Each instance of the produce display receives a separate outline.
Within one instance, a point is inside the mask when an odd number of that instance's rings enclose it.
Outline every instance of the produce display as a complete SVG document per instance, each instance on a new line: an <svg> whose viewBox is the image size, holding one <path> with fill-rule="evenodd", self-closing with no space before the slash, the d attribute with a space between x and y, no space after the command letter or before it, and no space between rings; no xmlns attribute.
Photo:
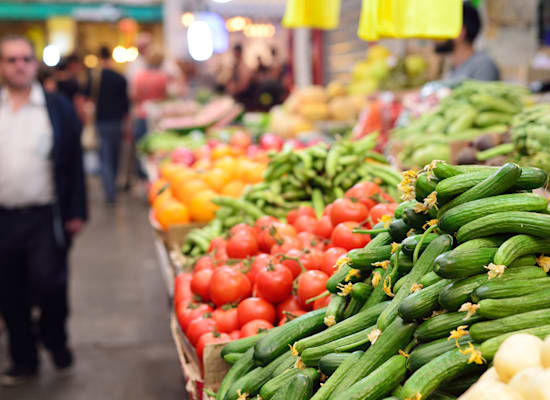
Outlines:
<svg viewBox="0 0 550 400"><path fill-rule="evenodd" d="M336 261L334 271L316 300L325 299L327 305L299 316L284 324L252 338L240 339L226 346L223 353L234 364L220 385L215 399L236 400L259 397L266 399L291 398L307 399L366 400L393 399L410 400L427 399L454 399L466 391L483 373L491 360L511 378L510 365L516 371L528 366L533 357L515 350L501 357L494 354L502 343L515 333L526 333L543 338L550 334L549 282L550 258L544 255L550 253L550 220L548 200L528 192L545 185L548 176L540 169L508 163L500 167L476 166L455 166L435 160L420 171L405 171L399 187L404 202L380 217L372 228L356 227L352 233L365 236L365 245L350 250ZM278 266L267 266L277 273ZM519 386L527 379L524 373Z"/></svg>
<svg viewBox="0 0 550 400"><path fill-rule="evenodd" d="M241 198L237 199L219 197L212 200L220 207L215 218L206 228L192 230L182 248L183 254L193 259L204 254L208 249L211 240L227 232L231 227L240 222L252 224L263 215L284 219L288 212L300 206L307 205L313 207L318 219L326 205L343 196L345 192L357 183L363 181L374 182L381 187L388 201L395 197L395 188L400 179L399 173L388 164L385 158L378 153L371 151L376 142L377 135L369 135L355 142L344 140L335 143L329 148L323 142L295 152L289 144L280 153L271 153L269 163L264 173L264 182L248 187Z"/></svg>
<svg viewBox="0 0 550 400"><path fill-rule="evenodd" d="M203 133L196 131L186 135L170 131L161 131L159 132L153 132L149 133L140 140L137 145L137 149L144 155L163 157L175 150L179 148L186 148L194 151L205 144L205 138Z"/></svg>

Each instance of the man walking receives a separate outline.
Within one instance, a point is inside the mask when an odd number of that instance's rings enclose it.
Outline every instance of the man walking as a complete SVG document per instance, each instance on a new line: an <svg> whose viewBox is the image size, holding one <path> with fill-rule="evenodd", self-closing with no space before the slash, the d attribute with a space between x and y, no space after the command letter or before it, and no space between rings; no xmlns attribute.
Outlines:
<svg viewBox="0 0 550 400"><path fill-rule="evenodd" d="M75 112L68 100L55 94L46 93L36 80L38 66L31 43L22 36L9 36L0 40L0 75L3 85L0 90L0 312L4 317L9 337L9 347L12 365L0 378L2 385L15 385L23 382L37 374L39 366L37 339L50 351L53 363L61 371L73 366L73 356L68 344L66 325L68 314L68 275L67 256L72 237L81 230L87 215L86 197L80 138L81 127ZM30 308L35 305L39 306L38 336L34 331Z"/></svg>

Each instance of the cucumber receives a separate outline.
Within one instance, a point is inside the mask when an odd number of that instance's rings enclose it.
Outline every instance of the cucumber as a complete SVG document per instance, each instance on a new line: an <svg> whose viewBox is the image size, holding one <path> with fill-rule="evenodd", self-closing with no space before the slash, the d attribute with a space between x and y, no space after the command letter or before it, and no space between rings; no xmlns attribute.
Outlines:
<svg viewBox="0 0 550 400"><path fill-rule="evenodd" d="M456 344L455 340L449 340L449 338L442 338L426 343L422 344L415 348L413 352L409 356L407 366L410 371L414 371L418 369L440 355L456 348ZM469 335L466 335L458 339L458 344L461 346L468 343L471 339Z"/></svg>
<svg viewBox="0 0 550 400"><path fill-rule="evenodd" d="M451 331L462 325L468 326L485 319L479 315L475 314L467 320L465 320L467 313L465 312L455 312L453 313L448 313L439 315L431 318L422 323L415 332L415 337L422 342L427 342L438 339L444 338L448 338Z"/></svg>
<svg viewBox="0 0 550 400"><path fill-rule="evenodd" d="M468 364L469 355L462 354L459 349L455 349L442 354L421 367L412 374L403 385L403 394L408 398L415 398L419 393L422 398L426 398L432 393L444 382L452 379L464 372L475 369L476 364Z"/></svg>
<svg viewBox="0 0 550 400"><path fill-rule="evenodd" d="M392 253L392 245L382 245L384 246L371 247L367 247L360 249L354 249L348 252L347 257L351 258L350 259L350 266L353 268L369 272L372 270L372 263L387 260L391 257Z"/></svg>
<svg viewBox="0 0 550 400"><path fill-rule="evenodd" d="M361 351L357 351L350 354L337 368L324 383L316 393L311 398L311 400L327 400L331 399L333 394L339 383L343 379L354 369L359 361L365 353Z"/></svg>
<svg viewBox="0 0 550 400"><path fill-rule="evenodd" d="M228 364L233 365L245 354L243 353L229 353L222 357Z"/></svg>
<svg viewBox="0 0 550 400"><path fill-rule="evenodd" d="M271 330L255 344L254 360L260 365L266 365L287 351L289 345L302 338L312 335L325 327L324 322L324 316L327 309L323 308L305 314L286 323L275 331Z"/></svg>
<svg viewBox="0 0 550 400"><path fill-rule="evenodd" d="M476 118L475 123L478 126L484 127L493 125L499 123L503 123L510 124L513 117L511 114L503 112L497 112L485 111L479 113Z"/></svg>
<svg viewBox="0 0 550 400"><path fill-rule="evenodd" d="M475 372L465 376L461 376L455 379L450 382L445 382L445 388L444 386L445 391L453 395L459 396L461 395L478 381L480 377L480 372Z"/></svg>
<svg viewBox="0 0 550 400"><path fill-rule="evenodd" d="M424 288L426 288L442 280L442 278L438 276L434 271L428 273L421 278L419 282L423 287Z"/></svg>
<svg viewBox="0 0 550 400"><path fill-rule="evenodd" d="M402 250L408 257L412 256L418 243L423 235L411 235L405 239L401 242ZM422 252L431 242L439 236L439 234L433 233L428 233L425 237L422 243L420 251Z"/></svg>
<svg viewBox="0 0 550 400"><path fill-rule="evenodd" d="M283 389L278 391L272 399L275 400L309 400L313 394L314 388L314 382L309 376L300 373L295 376L288 382L288 386Z"/></svg>
<svg viewBox="0 0 550 400"><path fill-rule="evenodd" d="M286 342L285 346L294 344L295 349L300 353L301 353L307 348L319 346L334 340L344 337L362 330L373 325L382 311L389 305L389 302L382 302L371 307L319 333L305 337L295 342L291 340ZM292 321L282 326L288 326L292 322L297 321L300 317Z"/></svg>
<svg viewBox="0 0 550 400"><path fill-rule="evenodd" d="M344 312L343 318L346 319L360 312L365 302L365 300L360 300L352 297L347 306Z"/></svg>
<svg viewBox="0 0 550 400"><path fill-rule="evenodd" d="M521 266L536 266L537 264L537 259L536 255L532 254L529 254L518 257L511 263L509 264L509 268L513 268Z"/></svg>
<svg viewBox="0 0 550 400"><path fill-rule="evenodd" d="M483 341L502 334L519 330L541 326L550 324L550 308L527 312L494 320L474 323L470 328L470 335L474 341Z"/></svg>
<svg viewBox="0 0 550 400"><path fill-rule="evenodd" d="M537 237L526 235L515 235L502 244L495 255L495 264L502 265L510 265L515 260L523 255L530 254L550 252L550 239L542 239Z"/></svg>
<svg viewBox="0 0 550 400"><path fill-rule="evenodd" d="M372 292L373 288L370 284L363 282L358 282L353 285L351 296L352 298L358 300L365 302L369 297Z"/></svg>
<svg viewBox="0 0 550 400"><path fill-rule="evenodd" d="M386 329L397 315L399 306L410 293L411 287L415 284L426 274L431 271L435 258L452 247L452 237L448 235L441 235L430 243L426 249L418 259L414 266L407 276L407 279L399 291L395 295L391 303L380 315L377 322L378 328L383 331Z"/></svg>
<svg viewBox="0 0 550 400"><path fill-rule="evenodd" d="M507 194L472 201L465 203L453 208L446 212L440 217L438 225L444 232L454 233L463 225L477 219L497 212L520 211L530 211L537 212L545 210L548 206L548 200L541 196L535 194L525 193Z"/></svg>
<svg viewBox="0 0 550 400"><path fill-rule="evenodd" d="M443 206L438 213L438 217L442 216L447 211L455 207L468 202L501 194L510 189L517 181L521 174L521 169L517 164L511 163L506 163L496 171L485 179L461 194Z"/></svg>
<svg viewBox="0 0 550 400"><path fill-rule="evenodd" d="M362 280L360 276L359 277L352 275L350 279L346 281L346 279L353 268L348 264L342 264L340 268L329 278L326 284L326 288L330 293L337 294L339 291L339 285L344 284L349 282L354 283Z"/></svg>
<svg viewBox="0 0 550 400"><path fill-rule="evenodd" d="M484 247L485 248L497 248L510 237L503 235L495 235L497 236L492 236L481 238L471 240L463 243L457 246L454 250L467 250L480 248Z"/></svg>
<svg viewBox="0 0 550 400"><path fill-rule="evenodd" d="M224 347L221 352L222 357L230 353L242 353L246 352L249 348L253 347L261 338L267 334L267 332L263 332L256 335L240 339L230 342L226 345Z"/></svg>
<svg viewBox="0 0 550 400"><path fill-rule="evenodd" d="M550 215L529 212L515 211L509 212L500 212L485 216L464 225L458 230L456 235L457 239L460 243L480 237L489 236L500 233L520 233L545 238L550 237Z"/></svg>
<svg viewBox="0 0 550 400"><path fill-rule="evenodd" d="M235 363L227 373L223 379L220 385L216 395L216 400L223 400L226 394L234 382L246 374L255 367L253 357L254 351L253 346L247 350L239 360ZM234 352L229 354L235 354Z"/></svg>
<svg viewBox="0 0 550 400"><path fill-rule="evenodd" d="M437 391L437 390L431 394L426 400L457 400L457 397L446 393L441 391Z"/></svg>
<svg viewBox="0 0 550 400"><path fill-rule="evenodd" d="M409 201L405 201L399 204L394 211L394 217L397 219L402 218L404 213L405 209L409 208L413 208L419 203L415 200L411 200Z"/></svg>
<svg viewBox="0 0 550 400"><path fill-rule="evenodd" d="M318 365L319 368L322 373L328 376L332 375L337 368L347 359L352 356L352 353L331 353L324 356L319 360ZM363 353L361 350L357 353Z"/></svg>
<svg viewBox="0 0 550 400"><path fill-rule="evenodd" d="M328 305L326 309L324 321L325 325L331 326L342 320L344 311L346 307L347 302L347 298L343 296L340 296L336 294L332 294Z"/></svg>
<svg viewBox="0 0 550 400"><path fill-rule="evenodd" d="M295 365L298 358L294 356L290 356L286 358L285 357L284 361L279 364L274 370L272 376L277 376L281 374L288 369L293 368L294 368Z"/></svg>
<svg viewBox="0 0 550 400"><path fill-rule="evenodd" d="M496 319L518 314L518 308L522 312L534 311L548 307L550 296L550 289L548 288L541 290L537 287L540 291L522 296L503 299L487 299L479 301L479 308L477 312L480 315L488 319Z"/></svg>
<svg viewBox="0 0 550 400"><path fill-rule="evenodd" d="M392 255L390 259L391 265L394 265L395 259L398 258L398 265L399 273L402 274L408 273L412 268L413 266L412 258L405 254L403 251L399 251L397 254L397 252L393 254Z"/></svg>
<svg viewBox="0 0 550 400"><path fill-rule="evenodd" d="M439 180L442 180L454 176L466 173L464 166L458 166L452 165L442 161L438 162L433 170L434 173Z"/></svg>
<svg viewBox="0 0 550 400"><path fill-rule="evenodd" d="M406 238L408 233L411 228L407 225L403 219L396 219L390 223L389 228L389 233L393 241L399 243Z"/></svg>
<svg viewBox="0 0 550 400"><path fill-rule="evenodd" d="M433 177L430 181L425 173L420 173L416 179L415 186L416 200L421 202L425 198L434 191L436 190L436 186L439 181Z"/></svg>
<svg viewBox="0 0 550 400"><path fill-rule="evenodd" d="M492 262L497 249L493 248L476 248L478 249L460 250L453 250L442 254L435 259L434 272L443 278L452 279L457 279L464 278L488 271L484 268Z"/></svg>
<svg viewBox="0 0 550 400"><path fill-rule="evenodd" d="M486 299L502 299L527 295L533 292L534 287L537 291L546 289L550 289L550 278L539 278L541 279L527 280L492 280L480 286L473 292L471 297L473 301L477 303Z"/></svg>
<svg viewBox="0 0 550 400"><path fill-rule="evenodd" d="M550 324L531 328L523 329L503 334L492 338L485 341L480 345L480 349L484 358L491 361L502 343L509 337L516 334L523 333L530 334L538 337L544 340L550 333Z"/></svg>
<svg viewBox="0 0 550 400"><path fill-rule="evenodd" d="M345 346L350 348L350 351L357 350L367 346L368 340L368 334L376 327L371 325L371 327L364 329L352 334L315 347L307 347L300 355L302 361L306 366L311 367L317 366L321 358L329 354L336 352L341 348Z"/></svg>
<svg viewBox="0 0 550 400"><path fill-rule="evenodd" d="M447 280L442 280L434 284L415 293L411 294L403 300L399 307L398 312L402 319L409 322L419 318L428 317L437 309L440 308L439 299L439 295L441 291L451 281Z"/></svg>
<svg viewBox="0 0 550 400"><path fill-rule="evenodd" d="M405 275L398 279L398 280L393 287L394 292L398 292L403 285L405 282L406 284L407 276Z"/></svg>
<svg viewBox="0 0 550 400"><path fill-rule="evenodd" d="M261 398L264 400L269 400L276 394L278 390L282 389L289 385L293 378L298 374L302 374L308 377L312 380L314 386L317 386L320 378L318 371L312 368L307 368L302 370L297 368L291 368L279 375L274 377L263 385L259 393Z"/></svg>
<svg viewBox="0 0 550 400"><path fill-rule="evenodd" d="M422 228L431 218L428 214L421 213L417 213L411 208L407 208L404 213L403 219L408 226L415 229L421 230Z"/></svg>
<svg viewBox="0 0 550 400"><path fill-rule="evenodd" d="M377 368L371 373L342 392L338 393L333 400L377 400L390 393L394 388L398 386L405 376L407 358L401 355L394 355Z"/></svg>

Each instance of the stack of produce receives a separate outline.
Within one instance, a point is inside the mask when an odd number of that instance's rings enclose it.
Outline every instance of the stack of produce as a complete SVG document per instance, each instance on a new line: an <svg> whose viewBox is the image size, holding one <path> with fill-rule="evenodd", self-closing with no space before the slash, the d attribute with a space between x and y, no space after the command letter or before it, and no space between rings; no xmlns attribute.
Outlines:
<svg viewBox="0 0 550 400"><path fill-rule="evenodd" d="M153 132L146 135L138 142L137 147L141 153L150 156L164 156L179 148L186 148L192 151L197 149L205 144L204 134L200 132L193 132L187 135L169 131L164 131L160 132Z"/></svg>
<svg viewBox="0 0 550 400"><path fill-rule="evenodd" d="M545 400L550 399L550 335L544 342L537 336L522 333L512 335L504 341L495 355L494 360L494 367L490 368L468 391L461 396L459 400Z"/></svg>
<svg viewBox="0 0 550 400"><path fill-rule="evenodd" d="M336 263L337 269L325 286L332 297L327 307L305 314L259 338L254 346L233 344L241 355L222 383L216 399L234 400L248 398L279 399L381 400L455 399L479 378L501 343L514 332L528 333L542 337L550 334L549 281L550 259L543 254L550 252L550 218L547 199L525 192L545 185L547 178L546 172L535 168L522 168L510 163L498 168L482 166L455 166L435 161L420 171L406 171L400 186L404 202L372 229L354 232L375 235L363 249L352 250ZM344 315L346 309L355 303L356 314ZM325 375L321 387L318 369Z"/></svg>
<svg viewBox="0 0 550 400"><path fill-rule="evenodd" d="M503 133L507 131L511 123L513 117L521 111L527 95L527 90L521 87L503 83L488 82L466 81L453 90L451 94L442 100L439 106L432 112L426 113L406 126L395 130L391 135L395 145L402 149L398 157L405 167L417 167L427 164L433 159L441 159L449 162L451 158L449 143L455 141L466 141L473 140L486 133Z"/></svg>
<svg viewBox="0 0 550 400"><path fill-rule="evenodd" d="M312 207L304 206L290 212L286 224L270 216L260 217L253 226L242 223L233 226L226 237L219 237L210 242L210 251L195 262L193 274L181 274L176 281L175 310L180 325L191 343L195 345L200 361L205 343L254 335L263 330L284 324L288 319L326 306L329 296L324 296L315 301L315 297L324 291L328 280L335 272L334 265L337 259L349 250L363 247L370 239L369 235L353 233L353 229L371 227L369 221L378 222L381 216L393 212L396 203L377 203L372 195L387 196L375 183L363 182L350 189L344 198L339 199L322 210L322 217L318 219ZM352 303L346 310L342 309L343 316L356 312L358 303Z"/></svg>
<svg viewBox="0 0 550 400"><path fill-rule="evenodd" d="M379 154L371 151L376 142L376 135L370 135L356 142L345 141L336 142L330 149L322 143L294 152L290 146L285 147L280 153L273 153L264 175L264 182L247 188L241 199L218 198L213 201L220 206L215 218L208 226L190 233L183 247L183 254L192 257L200 256L207 251L209 242L214 238L221 235L238 222L245 222L252 224L263 215L268 215L283 219L289 211L302 205L312 205L319 219L324 206L343 196L345 192L358 182L365 181L376 182L389 196L389 201L395 193L395 188L400 179L399 173L387 164L386 159Z"/></svg>

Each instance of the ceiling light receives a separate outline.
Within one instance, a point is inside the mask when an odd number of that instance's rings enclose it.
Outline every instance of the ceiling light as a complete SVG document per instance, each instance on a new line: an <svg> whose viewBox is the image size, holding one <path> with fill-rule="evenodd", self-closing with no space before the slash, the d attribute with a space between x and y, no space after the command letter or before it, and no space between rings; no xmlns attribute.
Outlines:
<svg viewBox="0 0 550 400"><path fill-rule="evenodd" d="M207 22L198 20L192 23L188 29L187 36L188 47L191 57L196 61L206 61L213 55L213 34Z"/></svg>
<svg viewBox="0 0 550 400"><path fill-rule="evenodd" d="M61 58L61 54L58 46L52 44L47 46L46 46L43 51L43 60L46 65L50 67L54 67L55 66L59 63Z"/></svg>
<svg viewBox="0 0 550 400"><path fill-rule="evenodd" d="M194 22L195 18L192 12L186 12L182 14L181 18L181 22L184 27L188 27Z"/></svg>

